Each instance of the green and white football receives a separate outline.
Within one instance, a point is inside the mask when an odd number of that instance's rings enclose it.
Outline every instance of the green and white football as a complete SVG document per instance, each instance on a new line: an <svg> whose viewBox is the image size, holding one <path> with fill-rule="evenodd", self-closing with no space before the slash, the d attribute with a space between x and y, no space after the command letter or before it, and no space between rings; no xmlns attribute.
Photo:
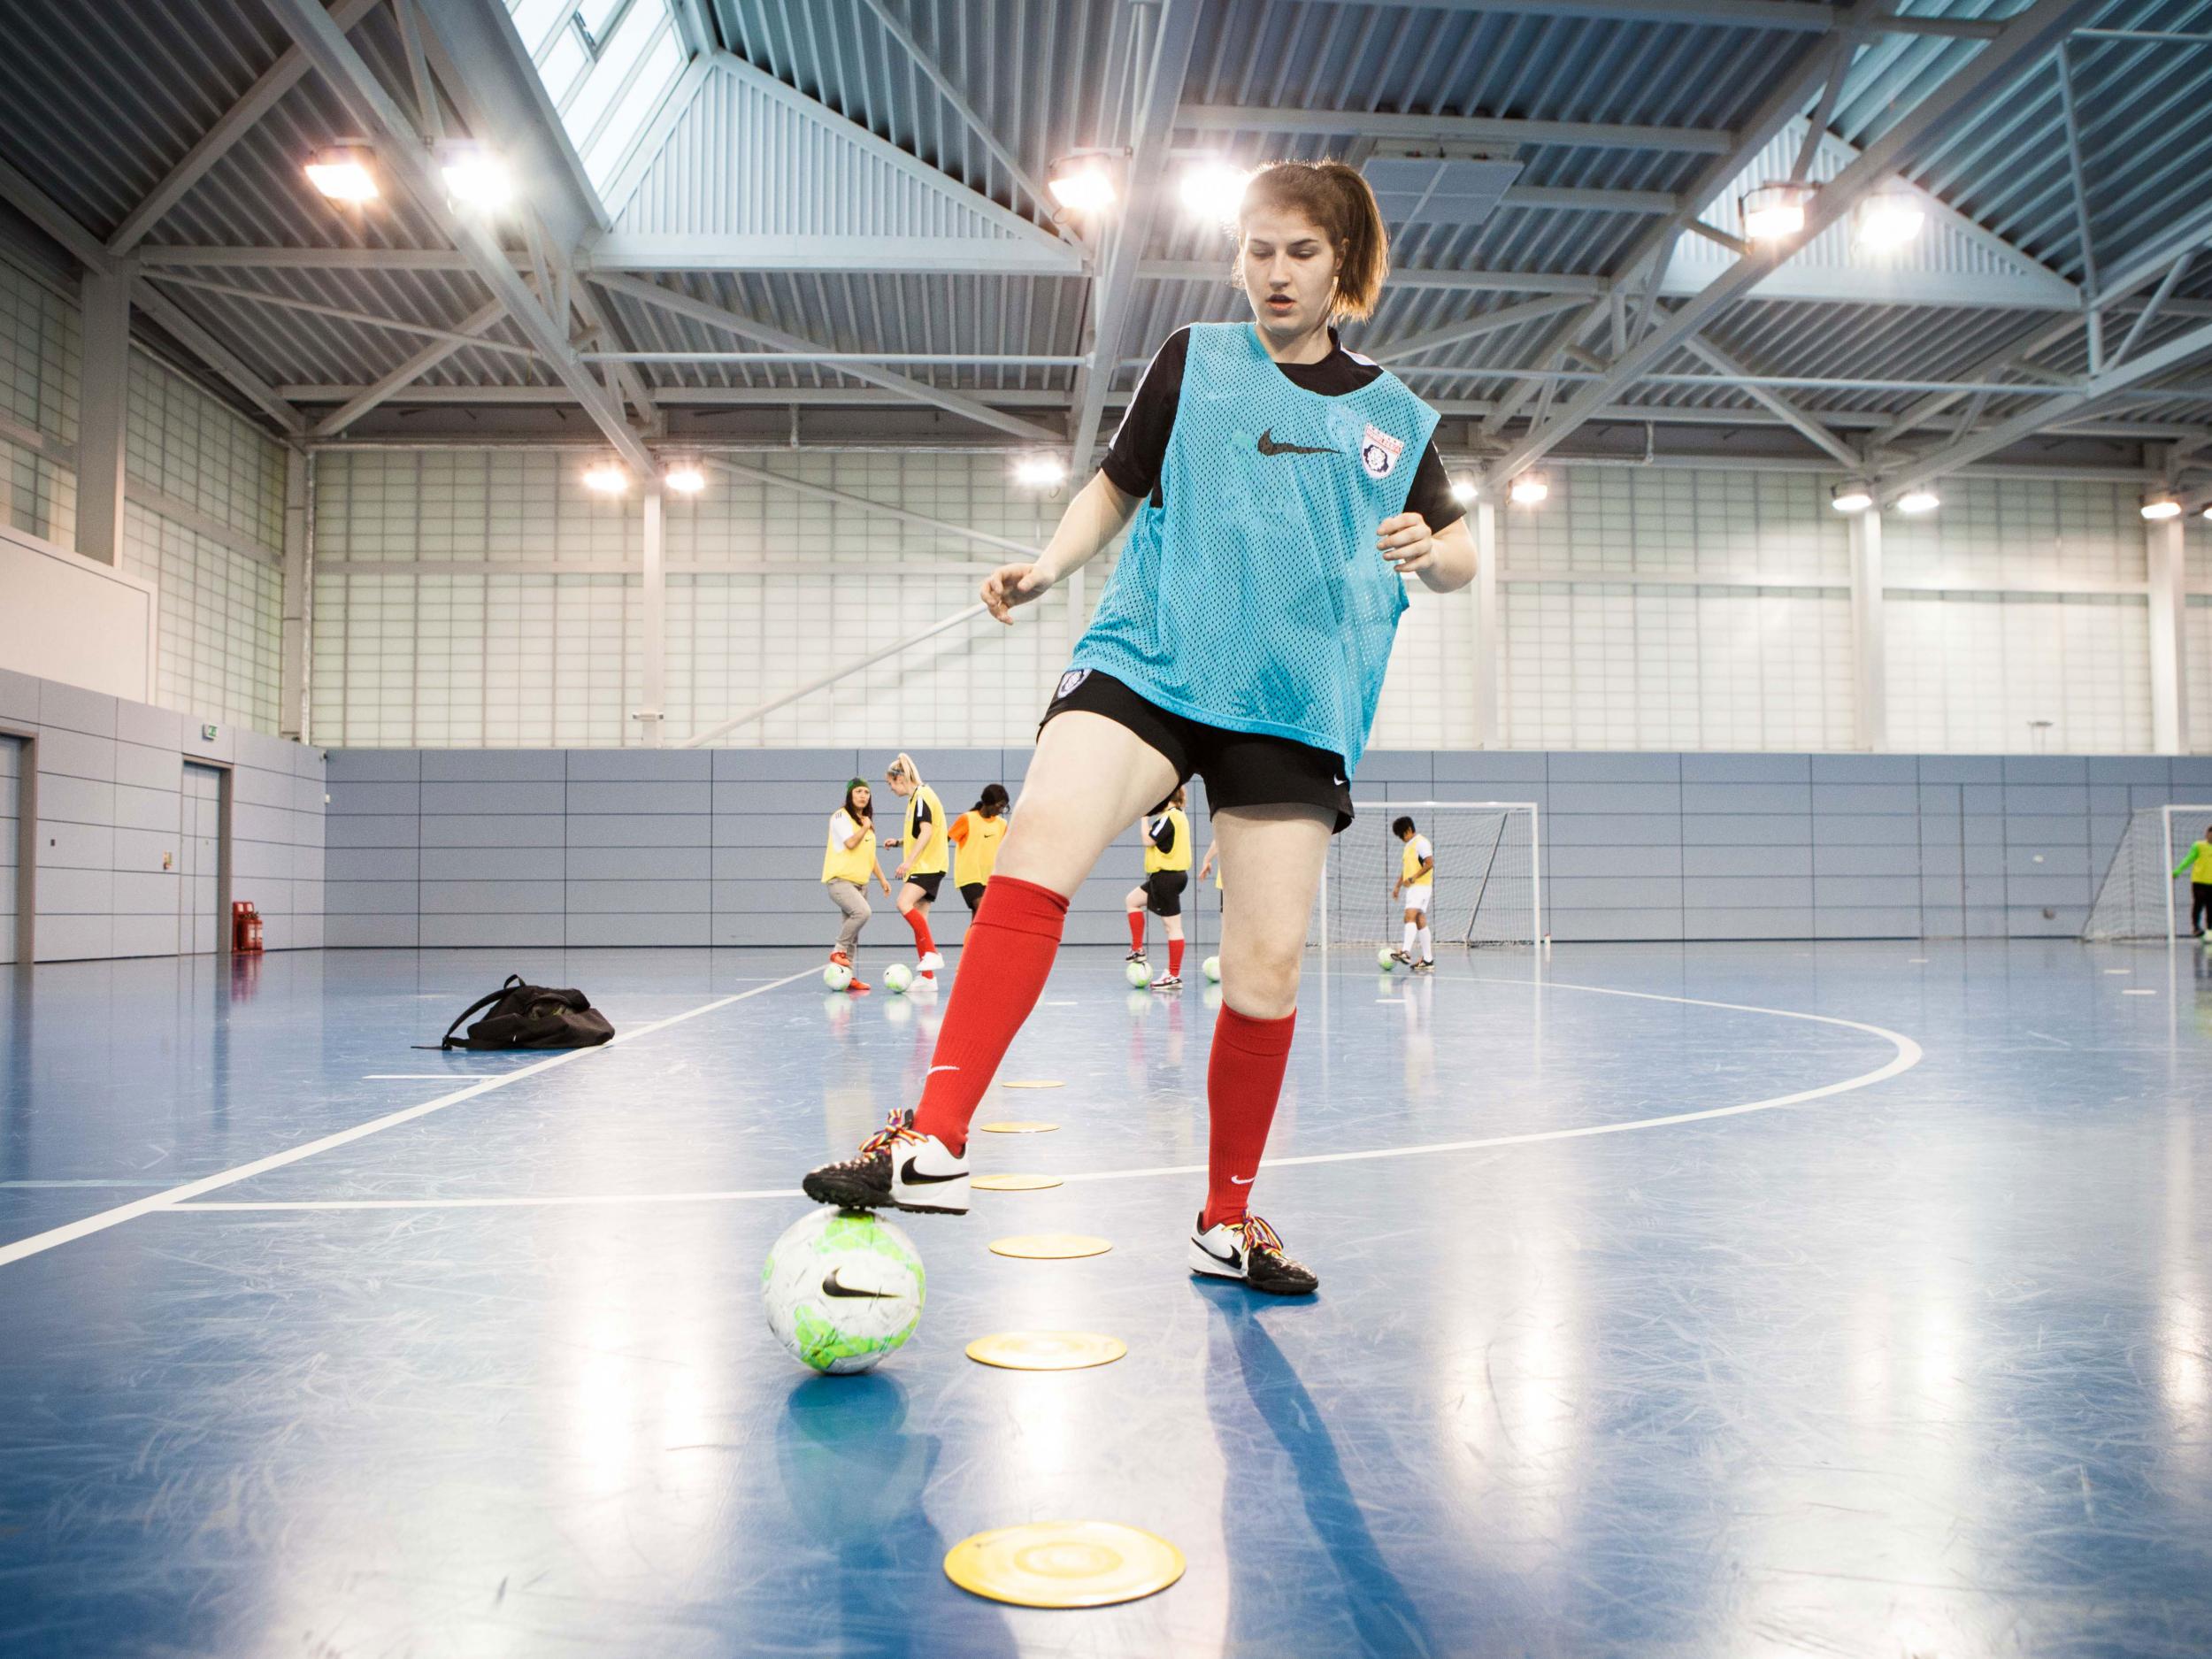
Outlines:
<svg viewBox="0 0 2212 1659"><path fill-rule="evenodd" d="M818 1371L842 1375L868 1370L903 1344L917 1328L925 1298L925 1272L918 1254L902 1230L870 1213L820 1208L791 1227L773 1245L762 1271L764 1304L771 1330L792 1356Z"/></svg>

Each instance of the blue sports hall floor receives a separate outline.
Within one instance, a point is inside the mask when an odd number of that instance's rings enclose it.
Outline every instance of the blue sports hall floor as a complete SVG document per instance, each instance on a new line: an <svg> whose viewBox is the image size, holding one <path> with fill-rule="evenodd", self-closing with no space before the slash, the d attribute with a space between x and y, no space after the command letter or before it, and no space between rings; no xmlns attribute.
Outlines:
<svg viewBox="0 0 2212 1659"><path fill-rule="evenodd" d="M1313 958L1288 1087L1255 1204L1324 1279L1317 1298L1275 1303L1187 1276L1184 1235L1202 1191L1207 995L1130 993L1118 951L1069 951L1004 1073L1065 1086L994 1095L984 1114L1056 1119L1057 1133L976 1138L977 1168L1064 1173L1052 1191L979 1194L967 1218L905 1217L931 1276L917 1337L870 1376L813 1379L764 1329L757 1272L771 1240L805 1210L795 1180L916 1093L941 1007L889 996L827 998L799 952L340 952L45 966L0 985L0 1653L29 1655L2204 1655L2212 1648L2212 978L2194 950L1897 942L1455 951L1431 982L1380 978L1365 957ZM945 1550L974 1531L1055 1517L1125 1521L1178 1544L1188 1573L1154 1598L1092 1611L1020 1610L970 1597L942 1576ZM558 1062L411 1050L508 971L590 991L625 1037ZM1128 1342L1120 1363L1061 1375L992 1371L963 1356L976 1334L1035 1327L1097 1329ZM1004 1260L985 1248L1002 1233L1064 1228L1109 1236L1110 1254L1067 1263Z"/></svg>

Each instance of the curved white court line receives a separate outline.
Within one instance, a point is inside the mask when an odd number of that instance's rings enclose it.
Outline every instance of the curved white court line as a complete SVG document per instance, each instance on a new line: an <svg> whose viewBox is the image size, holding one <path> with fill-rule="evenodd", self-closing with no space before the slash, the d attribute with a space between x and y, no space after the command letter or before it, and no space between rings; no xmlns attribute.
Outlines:
<svg viewBox="0 0 2212 1659"><path fill-rule="evenodd" d="M186 1201L397 1126L520 1080L726 1007L814 974L818 970L810 968L664 1018L618 1033L610 1042L594 1048L563 1051L544 1060L482 1079L454 1092L200 1179L173 1187L134 1202L0 1247L0 1267L156 1211L186 1207Z"/></svg>
<svg viewBox="0 0 2212 1659"><path fill-rule="evenodd" d="M1618 1122L1392 1148L1263 1159L1262 1169L1368 1161L1498 1148L1621 1133L1780 1110L1870 1087L1917 1066L1925 1056L1916 1041L1884 1027L1832 1016L1557 981L1526 981L1484 978L1474 983L1571 991L1749 1013L1826 1025L1872 1035L1890 1043L1896 1052L1884 1066L1838 1082L1736 1105ZM484 1209L728 1202L800 1197L795 1183L769 1189L506 1197L228 1202L176 1204L178 1210L196 1212ZM1110 1171L1067 1172L1063 1178L1067 1183L1142 1179L1207 1172L1204 1163Z"/></svg>

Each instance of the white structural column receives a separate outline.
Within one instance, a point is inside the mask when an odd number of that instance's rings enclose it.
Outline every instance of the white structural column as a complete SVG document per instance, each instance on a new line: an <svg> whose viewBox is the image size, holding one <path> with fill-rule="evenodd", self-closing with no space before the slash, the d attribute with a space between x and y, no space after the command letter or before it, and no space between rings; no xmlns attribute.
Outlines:
<svg viewBox="0 0 2212 1659"><path fill-rule="evenodd" d="M1852 515L1849 523L1850 586L1853 631L1855 749L1880 753L1888 748L1881 516L1869 511Z"/></svg>
<svg viewBox="0 0 2212 1659"><path fill-rule="evenodd" d="M111 565L119 565L124 521L131 280L130 273L87 272L81 281L81 369L77 491L77 549L84 556Z"/></svg>
<svg viewBox="0 0 2212 1659"><path fill-rule="evenodd" d="M1494 503L1486 498L1476 504L1474 514L1478 561L1473 591L1475 744L1479 748L1488 749L1501 746L1498 700L1498 605L1499 602L1497 516Z"/></svg>
<svg viewBox="0 0 2212 1659"><path fill-rule="evenodd" d="M285 503L283 530L280 735L303 742L311 741L311 724L312 585L314 578L311 544L311 457L300 449L287 449L286 459Z"/></svg>
<svg viewBox="0 0 2212 1659"><path fill-rule="evenodd" d="M666 617L664 495L658 478L647 478L643 500L642 571L643 630L642 705L634 715L643 726L642 742L648 748L662 747L665 707Z"/></svg>
<svg viewBox="0 0 2212 1659"><path fill-rule="evenodd" d="M2149 616L2149 660L2154 752L2177 756L2189 750L2185 633L2185 532L2182 519L2146 525Z"/></svg>

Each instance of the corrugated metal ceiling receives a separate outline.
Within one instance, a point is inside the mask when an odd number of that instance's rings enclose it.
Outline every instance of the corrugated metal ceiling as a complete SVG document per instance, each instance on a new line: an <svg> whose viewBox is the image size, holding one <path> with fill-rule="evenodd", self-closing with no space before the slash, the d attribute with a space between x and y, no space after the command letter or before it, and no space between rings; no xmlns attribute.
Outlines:
<svg viewBox="0 0 2212 1659"><path fill-rule="evenodd" d="M1744 27L1306 0L1205 0L1182 105L1344 112L1343 131L1184 130L1176 151L1218 150L1245 161L1359 152L1362 117L1379 111L1726 131L1742 127L1783 76L1824 48L1819 35ZM1135 8L1118 0L706 0L718 44L1004 207L1042 223L1044 211L899 44L877 8L897 20L1033 178L1071 150L1122 142ZM106 240L289 43L263 0L171 0L163 5L87 6L79 0L12 0L0 65L0 153L96 237ZM2108 0L2069 48L2096 266L2108 274L2157 243L2212 174L2212 46L2119 33L2212 35L2212 0ZM1069 357L1087 349L1087 279L998 274L803 272L655 276L671 288L835 349ZM349 214L315 196L298 172L307 151L351 133L342 104L311 74L299 82L153 227L150 247L441 248L432 218L402 199ZM1959 377L2050 315L1982 308L1748 300L1711 329L1713 341L1759 372L1878 381ZM2056 66L2047 62L1908 172L1909 178L2070 280L2089 277L2073 202ZM1617 274L1655 223L1649 214L1513 202L1480 224L1398 227L1396 262L1417 271L1601 278ZM273 385L368 385L432 342L427 337L173 284L169 297ZM486 289L465 270L199 268L178 273L236 289L449 330L486 302ZM1221 233L1164 214L1146 257L1220 268L1225 280L1141 282L1124 332L1102 355L1135 364L1179 324L1243 315ZM1829 130L1865 146L1978 48L1967 40L1883 33L1863 47L1835 104ZM1681 192L1713 165L1697 150L1532 142L1514 147L1521 188ZM1550 317L1424 353L1405 373L1424 391L1456 400L1496 399L1561 336ZM1532 292L1401 284L1347 341L1370 349L1530 300ZM742 339L626 296L608 296L603 349L700 352L746 348ZM854 386L833 365L641 364L646 383L664 390ZM458 347L421 377L430 388L549 387L554 379L526 354ZM912 380L972 391L1066 392L1069 369L948 364L901 368ZM349 36L403 104L410 81L392 12L379 4ZM1652 410L1751 408L1740 388L1651 382L1624 398ZM1808 410L1867 414L1907 407L1911 391L1809 388L1789 395ZM1916 0L1917 16L2001 19L2022 0ZM2161 420L2212 419L2212 402L2137 400ZM2086 370L2079 333L2045 358L2062 373ZM2212 307L2212 255L2177 295ZM2143 336L2154 348L2204 319L2162 317ZM1678 353L1662 371L1709 375L1703 362ZM523 337L503 322L486 337L519 348Z"/></svg>

